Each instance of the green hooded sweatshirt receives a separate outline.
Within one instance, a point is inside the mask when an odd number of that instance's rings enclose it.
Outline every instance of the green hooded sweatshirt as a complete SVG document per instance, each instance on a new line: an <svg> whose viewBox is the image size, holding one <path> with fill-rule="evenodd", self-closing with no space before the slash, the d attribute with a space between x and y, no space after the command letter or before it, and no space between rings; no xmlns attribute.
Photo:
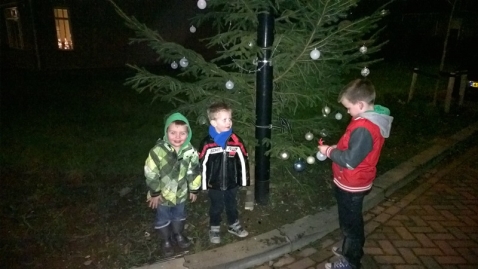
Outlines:
<svg viewBox="0 0 478 269"><path fill-rule="evenodd" d="M186 201L188 197L188 193L197 193L201 184L199 155L190 142L192 136L192 132L187 119L181 113L174 113L167 118L164 130L165 134L163 139L159 139L156 144L150 151L145 163L144 171L146 179L146 183L149 188L148 197L154 197L160 195L164 198L162 205L169 206L173 206ZM180 120L185 122L188 128L188 136L178 152L177 153L168 141L167 130L170 124L176 120Z"/></svg>

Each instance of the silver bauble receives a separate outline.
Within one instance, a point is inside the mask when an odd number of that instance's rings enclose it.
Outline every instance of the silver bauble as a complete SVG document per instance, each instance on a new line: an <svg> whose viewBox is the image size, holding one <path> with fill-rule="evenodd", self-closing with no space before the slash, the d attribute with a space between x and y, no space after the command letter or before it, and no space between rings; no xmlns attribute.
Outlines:
<svg viewBox="0 0 478 269"><path fill-rule="evenodd" d="M290 156L288 152L283 151L283 152L280 153L279 156L282 160L287 160Z"/></svg>
<svg viewBox="0 0 478 269"><path fill-rule="evenodd" d="M327 156L323 154L319 151L318 151L316 155L316 157L319 161L323 161L327 159Z"/></svg>
<svg viewBox="0 0 478 269"><path fill-rule="evenodd" d="M304 159L299 158L294 164L294 170L298 172L300 172L304 171L306 167L306 163L302 160Z"/></svg>
<svg viewBox="0 0 478 269"><path fill-rule="evenodd" d="M309 132L308 131L305 135L305 139L308 141L312 140L314 137L313 133Z"/></svg>

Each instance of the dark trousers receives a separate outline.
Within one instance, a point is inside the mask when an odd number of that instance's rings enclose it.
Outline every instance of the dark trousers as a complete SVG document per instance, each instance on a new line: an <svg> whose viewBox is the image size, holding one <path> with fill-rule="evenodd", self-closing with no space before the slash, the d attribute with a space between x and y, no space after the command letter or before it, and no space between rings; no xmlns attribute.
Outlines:
<svg viewBox="0 0 478 269"><path fill-rule="evenodd" d="M353 193L355 192L348 192L341 189L334 185L335 197L337 201L339 221L340 228L343 234L342 253L343 255L352 266L354 268L359 269L361 265L360 261L364 254L363 249L365 240L364 231L364 223L362 211L363 207L363 201L365 196L369 191Z"/></svg>
<svg viewBox="0 0 478 269"><path fill-rule="evenodd" d="M210 207L209 211L210 219L210 226L220 226L221 220L221 215L225 207L228 224L231 225L235 223L238 219L238 214L236 197L238 191L238 187L224 191L220 190L209 189L208 194L210 202Z"/></svg>

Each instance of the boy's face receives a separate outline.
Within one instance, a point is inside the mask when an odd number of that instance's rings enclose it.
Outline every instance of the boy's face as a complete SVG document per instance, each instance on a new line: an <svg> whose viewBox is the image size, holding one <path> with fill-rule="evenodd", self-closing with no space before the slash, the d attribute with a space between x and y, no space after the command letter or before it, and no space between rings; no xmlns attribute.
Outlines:
<svg viewBox="0 0 478 269"><path fill-rule="evenodd" d="M168 128L167 132L167 136L170 144L176 149L179 149L186 140L188 136L188 129L187 125L178 125L174 123L171 123Z"/></svg>
<svg viewBox="0 0 478 269"><path fill-rule="evenodd" d="M211 125L215 128L216 132L220 133L228 131L232 128L232 115L231 111L223 110L218 112L217 112L214 119L212 120L211 121Z"/></svg>
<svg viewBox="0 0 478 269"><path fill-rule="evenodd" d="M365 103L363 101L359 101L354 104L350 102L347 98L342 98L341 102L344 107L347 108L347 112L353 117L355 117L359 114L363 112L364 112Z"/></svg>

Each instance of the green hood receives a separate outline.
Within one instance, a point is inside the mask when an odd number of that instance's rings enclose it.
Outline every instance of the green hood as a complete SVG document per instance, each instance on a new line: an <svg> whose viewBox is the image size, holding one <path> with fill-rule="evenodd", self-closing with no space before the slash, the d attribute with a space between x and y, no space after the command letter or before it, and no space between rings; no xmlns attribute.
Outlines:
<svg viewBox="0 0 478 269"><path fill-rule="evenodd" d="M180 113L177 112L172 114L166 119L164 130L164 136L163 140L169 143L169 140L167 134L167 129L170 124L174 121L176 120L180 120L185 122L188 128L188 136L183 145L181 146L180 151L185 147L190 144L190 143L192 136L192 130L191 130L189 122L185 116Z"/></svg>
<svg viewBox="0 0 478 269"><path fill-rule="evenodd" d="M379 114L390 115L390 110L386 107L379 105L374 105L374 112L378 113Z"/></svg>

